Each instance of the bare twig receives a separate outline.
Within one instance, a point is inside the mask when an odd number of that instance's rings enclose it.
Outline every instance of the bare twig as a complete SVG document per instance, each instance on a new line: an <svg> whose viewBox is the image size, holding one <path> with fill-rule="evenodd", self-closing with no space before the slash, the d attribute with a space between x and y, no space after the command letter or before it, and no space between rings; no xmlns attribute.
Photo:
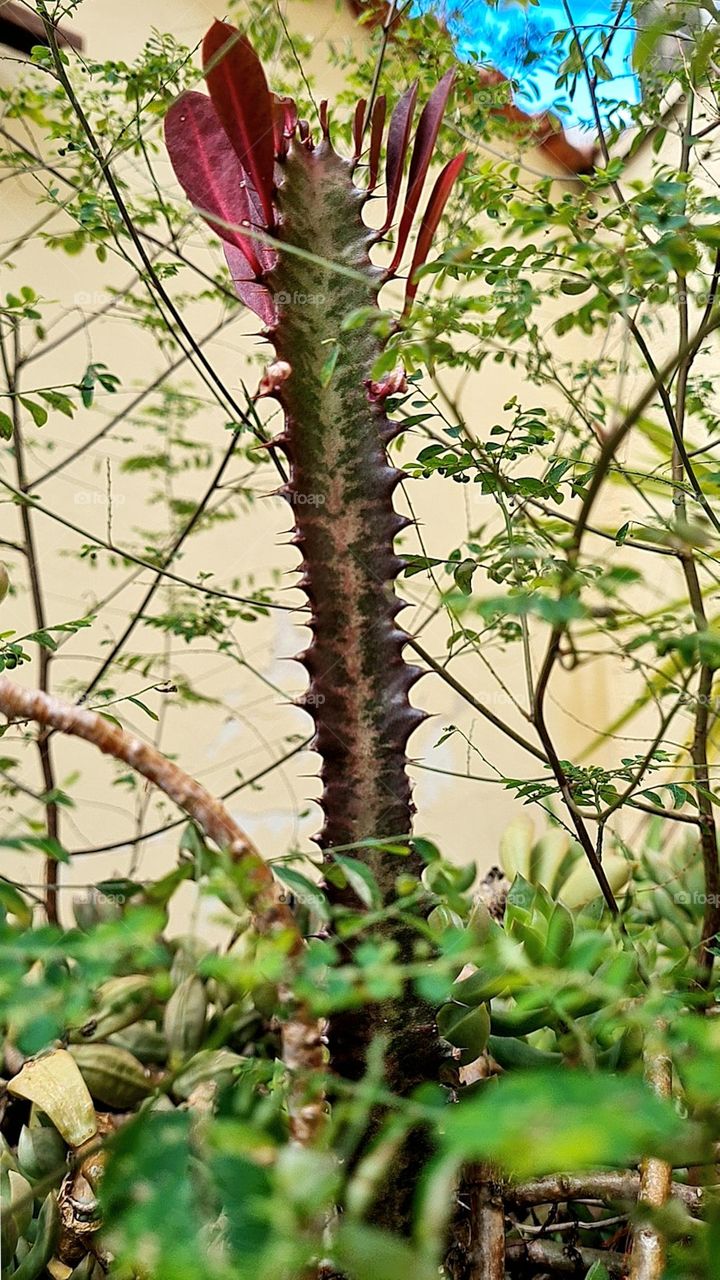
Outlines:
<svg viewBox="0 0 720 1280"><path fill-rule="evenodd" d="M10 396L13 425L13 443L17 488L24 495L28 488L25 460L25 446L19 396L19 343L17 322L12 327L12 354L8 350L0 335L0 354L8 392ZM44 632L47 624L44 595L31 506L27 501L21 501L20 516L35 626L38 633ZM44 802L46 830L50 840L60 842L60 821L59 808L55 798L56 784L51 742L47 732L42 731L37 735L36 743L45 796ZM57 894L59 867L57 859L47 856L44 867L45 889L44 904L47 918L50 923L58 922ZM40 643L38 647L40 689L49 692L52 652L46 644Z"/></svg>
<svg viewBox="0 0 720 1280"><path fill-rule="evenodd" d="M544 1204L586 1201L600 1201L607 1204L629 1204L637 1199L641 1188L641 1175L633 1171L601 1171L596 1173L578 1174L554 1174L509 1186L504 1190L508 1205L527 1208ZM699 1215L703 1208L707 1189L675 1182L670 1184L669 1196L679 1201L694 1216Z"/></svg>
<svg viewBox="0 0 720 1280"><path fill-rule="evenodd" d="M501 1185L487 1166L480 1165L472 1168L464 1181L464 1188L469 1195L472 1235L467 1257L466 1280L505 1280L505 1232L504 1209Z"/></svg>
<svg viewBox="0 0 720 1280"><path fill-rule="evenodd" d="M625 1275L625 1262L623 1254L588 1248L579 1248L572 1245L543 1240L535 1240L507 1246L507 1261L511 1272L516 1273L525 1269L535 1272L543 1268L557 1275L584 1276L592 1265L598 1262L604 1266L611 1280L621 1280Z"/></svg>

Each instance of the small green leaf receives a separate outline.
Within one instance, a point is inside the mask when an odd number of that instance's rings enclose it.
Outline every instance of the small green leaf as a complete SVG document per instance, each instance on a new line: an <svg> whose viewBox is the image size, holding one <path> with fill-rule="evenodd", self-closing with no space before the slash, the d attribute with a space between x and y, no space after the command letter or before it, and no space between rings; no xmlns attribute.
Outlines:
<svg viewBox="0 0 720 1280"><path fill-rule="evenodd" d="M69 855L63 847L54 837L25 835L16 837L10 837L0 836L0 846L21 850L36 850L61 863L70 863Z"/></svg>
<svg viewBox="0 0 720 1280"><path fill-rule="evenodd" d="M25 899L15 886L7 882L0 881L0 904L6 912L15 917L19 924L25 929L32 924L32 910Z"/></svg>
<svg viewBox="0 0 720 1280"><path fill-rule="evenodd" d="M573 296L582 294L588 290L591 286L590 280L578 280L567 278L561 282L561 289L564 294Z"/></svg>
<svg viewBox="0 0 720 1280"><path fill-rule="evenodd" d="M409 1244L390 1234L346 1217L340 1221L333 1246L333 1255L343 1272L351 1274L354 1280L437 1280L438 1268Z"/></svg>
<svg viewBox="0 0 720 1280"><path fill-rule="evenodd" d="M355 859L337 854L333 855L335 863L341 868L348 884L366 907L371 908L378 906L381 900L378 886L372 873L364 864Z"/></svg>
<svg viewBox="0 0 720 1280"><path fill-rule="evenodd" d="M6 412L0 411L0 438L6 440L11 440L13 433L13 422L11 417Z"/></svg>
<svg viewBox="0 0 720 1280"><path fill-rule="evenodd" d="M24 408L28 411L37 427L43 427L46 423L48 419L48 411L41 405L21 395L19 399Z"/></svg>
<svg viewBox="0 0 720 1280"><path fill-rule="evenodd" d="M442 1139L446 1149L469 1159L490 1159L507 1172L524 1178L561 1169L568 1171L605 1165L620 1166L633 1163L642 1155L668 1156L686 1124L676 1113L672 1104L656 1097L640 1078L577 1070L545 1069L508 1075L465 1102L461 1101L442 1116Z"/></svg>
<svg viewBox="0 0 720 1280"><path fill-rule="evenodd" d="M340 352L340 346L335 345L323 365L320 374L320 382L323 387L329 386L333 376Z"/></svg>
<svg viewBox="0 0 720 1280"><path fill-rule="evenodd" d="M137 697L129 695L127 700L139 708L153 720L157 722L159 718L157 714Z"/></svg>

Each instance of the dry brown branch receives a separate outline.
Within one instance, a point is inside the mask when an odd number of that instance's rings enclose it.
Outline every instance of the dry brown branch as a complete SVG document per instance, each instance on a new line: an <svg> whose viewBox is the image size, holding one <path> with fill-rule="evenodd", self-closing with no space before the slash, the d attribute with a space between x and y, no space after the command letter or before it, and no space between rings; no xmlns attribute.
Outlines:
<svg viewBox="0 0 720 1280"><path fill-rule="evenodd" d="M510 1205L525 1208L545 1204L573 1201L595 1200L610 1204L616 1203L623 1204L635 1202L640 1194L641 1176L635 1172L602 1172L578 1175L555 1174L507 1187L505 1193L506 1202ZM670 1182L669 1196L681 1202L694 1217L701 1213L705 1202L705 1188Z"/></svg>
<svg viewBox="0 0 720 1280"><path fill-rule="evenodd" d="M0 710L8 719L29 721L86 740L104 753L122 761L155 785L194 820L208 839L229 853L240 872L240 887L259 933L285 937L289 960L300 955L304 943L282 890L262 856L222 804L201 785L153 747L90 710L74 706L39 691L25 689L0 676ZM283 1026L283 1060L299 1083L291 1098L291 1124L293 1136L300 1144L311 1142L323 1122L322 1098L304 1099L304 1076L319 1071L324 1063L319 1025L302 1004L293 1006ZM282 995L288 1000L287 989Z"/></svg>
<svg viewBox="0 0 720 1280"><path fill-rule="evenodd" d="M469 1259L468 1280L505 1280L505 1219L501 1185L493 1175L492 1170L485 1166L479 1166L469 1184L471 1211L474 1229L474 1236L472 1253Z"/></svg>

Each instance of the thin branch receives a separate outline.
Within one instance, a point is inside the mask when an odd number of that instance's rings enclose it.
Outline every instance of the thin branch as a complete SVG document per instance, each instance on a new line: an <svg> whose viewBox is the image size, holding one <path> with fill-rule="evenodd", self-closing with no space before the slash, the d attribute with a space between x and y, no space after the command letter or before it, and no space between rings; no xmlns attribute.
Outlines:
<svg viewBox="0 0 720 1280"><path fill-rule="evenodd" d="M0 356L11 401L15 466L18 490L25 494L28 488L22 420L20 411L18 358L19 352L17 322L12 327L13 353L10 357L0 335ZM22 501L20 513L35 627L38 632L44 632L47 625L43 586L31 509L27 501ZM60 810L55 798L56 782L51 742L48 733L44 731L38 734L36 744L44 790L48 797L44 802L46 831L49 839L60 843ZM44 864L45 892L45 912L49 923L56 923L58 919L58 905L57 892L59 876L59 863L54 857L46 857ZM40 689L47 693L50 687L51 650L41 642L38 646Z"/></svg>
<svg viewBox="0 0 720 1280"><path fill-rule="evenodd" d="M510 1271L514 1274L525 1269L535 1271L544 1270L559 1275L581 1276L586 1274L595 1263L602 1263L612 1280L622 1280L626 1273L624 1255L616 1252L586 1248L544 1240L534 1240L507 1245L507 1260Z"/></svg>
<svg viewBox="0 0 720 1280"><path fill-rule="evenodd" d="M144 619L145 613L157 590L162 585L164 569L171 565L182 546L202 518L234 454L238 437L237 433L233 432L230 441L218 466L203 496L190 517L173 540L169 550L163 556L161 565L139 604L130 617L121 635L113 645L84 691L83 699L87 698L97 686L123 649L138 624Z"/></svg>
<svg viewBox="0 0 720 1280"><path fill-rule="evenodd" d="M427 665L436 674L486 719L513 741L546 765L549 761L543 752L484 705L444 667L412 636L408 636L406 642L407 647L411 648Z"/></svg>
<svg viewBox="0 0 720 1280"><path fill-rule="evenodd" d="M21 502L74 532L85 539L93 546L101 547L123 559L190 589L215 598L251 605L256 608L264 608L296 613L296 606L254 599L207 586L202 583L193 582L136 555L84 529L39 503L31 494L25 493L0 476L0 485Z"/></svg>

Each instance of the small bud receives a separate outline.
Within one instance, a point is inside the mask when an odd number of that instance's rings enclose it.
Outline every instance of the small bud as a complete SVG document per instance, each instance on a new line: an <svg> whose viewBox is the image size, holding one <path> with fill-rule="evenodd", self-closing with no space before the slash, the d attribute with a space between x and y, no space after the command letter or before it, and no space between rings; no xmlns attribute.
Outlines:
<svg viewBox="0 0 720 1280"><path fill-rule="evenodd" d="M281 359L270 364L266 369L259 386L257 394L258 397L273 395L288 378L292 371L290 364Z"/></svg>
<svg viewBox="0 0 720 1280"><path fill-rule="evenodd" d="M372 403L384 400L393 395L406 393L408 386L405 370L401 364L392 371L378 381L370 381L366 383L369 398Z"/></svg>

